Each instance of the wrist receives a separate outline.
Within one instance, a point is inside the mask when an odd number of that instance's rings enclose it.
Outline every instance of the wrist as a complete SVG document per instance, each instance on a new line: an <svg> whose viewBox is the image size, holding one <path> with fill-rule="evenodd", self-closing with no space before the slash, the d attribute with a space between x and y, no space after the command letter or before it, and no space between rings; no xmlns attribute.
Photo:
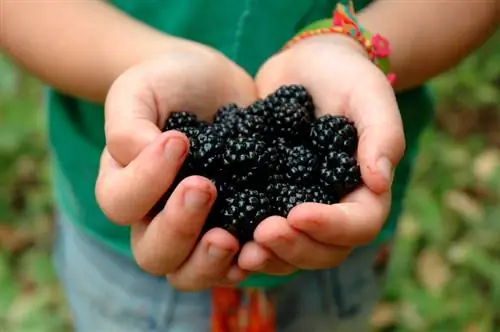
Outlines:
<svg viewBox="0 0 500 332"><path fill-rule="evenodd" d="M330 43L342 43L342 45L347 46L352 50L364 49L365 53L369 58L386 76L393 86L395 83L395 74L390 72L390 66L389 57L391 52L389 41L381 35L377 34L373 35L360 25L356 16L352 0L346 0L339 2L333 13L333 17L331 20L325 19L314 22L301 31L284 46L285 49L289 48L300 42L307 40L315 42L319 40L326 41ZM357 49L352 42L356 42L359 46ZM352 41L345 41L346 37Z"/></svg>
<svg viewBox="0 0 500 332"><path fill-rule="evenodd" d="M330 47L338 52L347 52L354 53L367 59L370 60L369 54L361 45L351 38L347 36L340 34L324 34L302 40L296 43L295 47L300 47L300 45L321 45Z"/></svg>

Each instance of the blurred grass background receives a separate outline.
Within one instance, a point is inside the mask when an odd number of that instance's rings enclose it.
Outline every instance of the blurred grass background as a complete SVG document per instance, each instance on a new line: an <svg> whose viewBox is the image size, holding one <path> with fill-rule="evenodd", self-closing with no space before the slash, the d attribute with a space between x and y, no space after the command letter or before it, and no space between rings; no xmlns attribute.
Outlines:
<svg viewBox="0 0 500 332"><path fill-rule="evenodd" d="M406 203L406 210L399 225L399 235L392 256L383 299L373 314L374 331L483 332L500 331L500 39L498 33L484 47L461 63L459 67L432 81L439 108L435 123L427 131L422 139L422 149ZM36 80L17 69L0 55L0 332L62 332L71 331L68 312L52 268L50 255L52 218L51 194L42 93L41 87Z"/></svg>

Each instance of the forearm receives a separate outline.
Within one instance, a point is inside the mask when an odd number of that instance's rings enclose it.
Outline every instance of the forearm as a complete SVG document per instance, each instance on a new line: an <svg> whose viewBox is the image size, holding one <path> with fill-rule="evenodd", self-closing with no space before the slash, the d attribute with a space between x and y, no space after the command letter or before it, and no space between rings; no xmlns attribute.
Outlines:
<svg viewBox="0 0 500 332"><path fill-rule="evenodd" d="M498 24L497 0L479 0L475 1L445 0L419 1L397 0L378 0L359 14L360 23L373 33L379 33L390 40L392 52L391 57L392 70L397 74L396 90L404 90L418 85L454 66L488 39L496 29Z"/></svg>
<svg viewBox="0 0 500 332"><path fill-rule="evenodd" d="M103 1L18 1L0 0L3 13L1 13L0 48L20 65L24 67L44 82L65 93L97 102L103 102L111 84L124 70L147 57L166 51L171 47L176 47L180 41L156 31L116 10Z"/></svg>

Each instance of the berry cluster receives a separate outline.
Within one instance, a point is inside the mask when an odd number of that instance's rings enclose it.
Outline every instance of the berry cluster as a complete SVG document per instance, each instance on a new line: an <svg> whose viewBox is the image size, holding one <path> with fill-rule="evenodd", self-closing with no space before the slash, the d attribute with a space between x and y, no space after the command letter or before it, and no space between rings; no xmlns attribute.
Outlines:
<svg viewBox="0 0 500 332"><path fill-rule="evenodd" d="M195 115L187 112L177 112L172 114L165 124L164 131L176 130L185 134L190 142L189 154L172 188L184 178L191 175L200 175L212 180L218 191L217 199L206 223L206 229L220 227L229 231L242 243L251 240L256 226L265 218L275 215L286 216L291 209L299 203L310 202L333 204L359 186L362 181L359 167L354 156L357 146L357 132L353 123L345 117L327 115L315 119L313 100L304 87L297 85L289 85L280 88L270 95L245 108L240 108L233 104L226 105L217 110L211 122L199 121ZM171 194L167 193L161 203Z"/></svg>

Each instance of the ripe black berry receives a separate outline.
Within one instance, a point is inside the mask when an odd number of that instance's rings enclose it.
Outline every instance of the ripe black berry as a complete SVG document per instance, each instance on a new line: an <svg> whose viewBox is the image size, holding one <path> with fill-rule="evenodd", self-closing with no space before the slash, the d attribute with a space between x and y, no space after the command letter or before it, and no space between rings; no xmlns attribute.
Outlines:
<svg viewBox="0 0 500 332"><path fill-rule="evenodd" d="M233 138L238 136L238 135L237 131L233 128L223 123L214 123L211 127L213 130L213 134L221 139L221 140L225 140L229 138Z"/></svg>
<svg viewBox="0 0 500 332"><path fill-rule="evenodd" d="M309 184L316 180L316 178L318 167L318 160L316 156L313 152L303 145L299 145L292 148L288 149L286 159L286 170L285 177L288 182L292 183Z"/></svg>
<svg viewBox="0 0 500 332"><path fill-rule="evenodd" d="M220 226L233 234L242 244L252 239L254 230L262 220L271 215L269 212L269 201L265 194L256 190L248 189L243 189L225 200L225 208L220 212L221 221Z"/></svg>
<svg viewBox="0 0 500 332"><path fill-rule="evenodd" d="M335 197L334 193L328 191L328 189L323 187L319 185L314 185L312 186L306 186L305 188L306 194L311 196L312 198L312 202L316 203L327 204L331 204L338 203L338 199Z"/></svg>
<svg viewBox="0 0 500 332"><path fill-rule="evenodd" d="M260 99L259 99L244 109L244 112L251 115L251 116L261 118L264 122L268 122L271 118L273 109L266 100Z"/></svg>
<svg viewBox="0 0 500 332"><path fill-rule="evenodd" d="M268 122L268 118L266 115L265 110L261 110L262 102L256 102L247 108L241 109L234 104L230 104L219 109L214 116L214 126L218 127L218 132L221 133L225 137L252 137L264 135L269 131Z"/></svg>
<svg viewBox="0 0 500 332"><path fill-rule="evenodd" d="M352 121L342 116L325 115L316 120L313 124L310 133L310 138L312 146L320 153L326 153L332 151L341 151L350 154L355 153L358 144L357 131Z"/></svg>
<svg viewBox="0 0 500 332"><path fill-rule="evenodd" d="M289 103L294 104L298 104L304 107L309 112L310 116L314 110L314 107L312 97L304 87L300 85L286 85L288 86L283 86L277 89L275 92L268 96L267 100L270 105L270 108L274 108L279 105Z"/></svg>
<svg viewBox="0 0 500 332"><path fill-rule="evenodd" d="M216 111L213 117L213 123L215 124L224 122L226 118L234 116L235 113L239 112L239 109L237 105L233 103L232 103L221 106L217 111Z"/></svg>
<svg viewBox="0 0 500 332"><path fill-rule="evenodd" d="M259 117L246 112L243 110L238 111L240 112L234 114L234 116L228 117L224 119L223 125L233 132L235 136L242 137L251 137L265 135L269 128L264 118Z"/></svg>
<svg viewBox="0 0 500 332"><path fill-rule="evenodd" d="M332 204L338 201L326 191L324 191L321 187L316 185L308 186L303 186L286 183L270 183L266 189L270 195L270 199L276 211L283 216L287 216L291 209L297 205L303 203L311 202L313 203Z"/></svg>
<svg viewBox="0 0 500 332"><path fill-rule="evenodd" d="M188 164L193 169L199 170L201 174L211 174L211 172L220 170L222 166L221 157L224 147L223 141L213 133L213 127L206 127L198 130L198 135L190 139L192 143L189 156L188 157Z"/></svg>
<svg viewBox="0 0 500 332"><path fill-rule="evenodd" d="M275 107L270 120L270 132L275 136L281 137L294 144L302 139L310 129L312 119L306 108L304 106L294 103L283 103Z"/></svg>
<svg viewBox="0 0 500 332"><path fill-rule="evenodd" d="M196 115L188 112L176 112L171 114L169 118L168 118L164 127L164 131L180 129L181 128L197 126L199 122Z"/></svg>
<svg viewBox="0 0 500 332"><path fill-rule="evenodd" d="M260 182L264 179L260 176L263 172L262 168L256 167L236 173L228 174L229 182L233 184L236 188L245 188L250 186L255 188L259 188L265 185L265 181L262 185Z"/></svg>
<svg viewBox="0 0 500 332"><path fill-rule="evenodd" d="M238 138L228 139L224 145L225 150L222 156L223 165L226 167L233 168L240 167L240 172L242 168L251 168L266 162L268 154L265 142L256 139L237 137Z"/></svg>
<svg viewBox="0 0 500 332"><path fill-rule="evenodd" d="M289 149L283 145L271 145L267 147L267 172L268 175L275 175L279 174L284 176L286 171L286 166Z"/></svg>
<svg viewBox="0 0 500 332"><path fill-rule="evenodd" d="M339 199L348 194L358 187L362 183L360 168L355 159L344 152L338 152L332 151L326 156L321 166L320 173L320 179L324 186L336 194Z"/></svg>

